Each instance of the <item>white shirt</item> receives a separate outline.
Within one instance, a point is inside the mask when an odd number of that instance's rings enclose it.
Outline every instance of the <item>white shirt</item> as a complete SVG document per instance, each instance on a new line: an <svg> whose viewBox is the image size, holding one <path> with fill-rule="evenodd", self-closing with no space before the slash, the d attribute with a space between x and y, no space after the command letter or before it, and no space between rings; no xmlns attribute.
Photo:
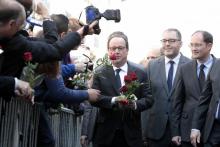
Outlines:
<svg viewBox="0 0 220 147"><path fill-rule="evenodd" d="M166 79L168 78L168 74L170 67L170 63L168 62L172 60L173 62L174 60L173 68L174 66L173 73L173 77L172 81L174 81L174 80L176 73L180 58L181 54L180 53L173 59L169 59L169 58L165 56L165 65L166 75Z"/></svg>

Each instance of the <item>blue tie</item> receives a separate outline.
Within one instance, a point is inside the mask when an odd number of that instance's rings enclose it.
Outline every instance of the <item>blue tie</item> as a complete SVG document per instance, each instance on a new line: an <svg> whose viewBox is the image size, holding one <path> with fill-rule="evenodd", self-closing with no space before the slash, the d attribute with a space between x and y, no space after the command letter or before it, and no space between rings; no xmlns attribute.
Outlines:
<svg viewBox="0 0 220 147"><path fill-rule="evenodd" d="M170 92L172 88L173 74L174 67L173 64L174 66L174 61L170 60L169 63L170 63L170 67L168 73L167 83L169 92Z"/></svg>
<svg viewBox="0 0 220 147"><path fill-rule="evenodd" d="M116 79L116 83L117 89L120 89L121 87L121 79L119 74L121 70L120 68L115 70L116 72L116 77L115 75Z"/></svg>

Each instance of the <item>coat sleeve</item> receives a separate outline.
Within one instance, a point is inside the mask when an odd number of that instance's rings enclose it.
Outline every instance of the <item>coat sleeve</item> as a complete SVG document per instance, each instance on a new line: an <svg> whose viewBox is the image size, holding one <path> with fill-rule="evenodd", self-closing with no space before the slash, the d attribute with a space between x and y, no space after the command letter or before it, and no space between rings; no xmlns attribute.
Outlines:
<svg viewBox="0 0 220 147"><path fill-rule="evenodd" d="M15 81L13 77L4 76L0 76L0 96L5 96L9 97L7 96L12 96L14 95Z"/></svg>
<svg viewBox="0 0 220 147"><path fill-rule="evenodd" d="M70 89L66 87L65 88L64 82L62 77L61 76L58 78L53 79L49 78L45 78L45 82L48 90L46 96L46 101L54 102L67 103L65 104L75 103L79 103L85 101L83 100L88 100L88 94L87 90L76 90Z"/></svg>
<svg viewBox="0 0 220 147"><path fill-rule="evenodd" d="M205 123L206 117L208 111L211 98L213 93L212 90L212 83L210 79L208 78L205 85L204 86L202 93L202 95L200 96L198 105L196 106L193 118L192 125L192 129L196 129L201 130Z"/></svg>

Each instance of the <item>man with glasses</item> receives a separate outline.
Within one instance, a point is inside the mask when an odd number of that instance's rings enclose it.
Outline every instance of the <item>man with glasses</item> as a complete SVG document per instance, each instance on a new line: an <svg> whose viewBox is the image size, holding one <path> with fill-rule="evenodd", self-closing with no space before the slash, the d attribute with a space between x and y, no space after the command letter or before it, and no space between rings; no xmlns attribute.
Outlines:
<svg viewBox="0 0 220 147"><path fill-rule="evenodd" d="M198 144L203 141L204 145L204 147L219 147L220 145L220 99L219 101L220 95L220 80L219 76L220 70L220 60L215 60L217 61L213 62L213 66L211 69L206 82L202 91L202 95L200 96L198 101L198 105L196 105L191 127L192 128L190 138L192 143L194 147L198 147ZM191 44L191 46L197 47L201 47L204 45L202 44L194 44L196 45ZM208 46L208 44L205 45Z"/></svg>
<svg viewBox="0 0 220 147"><path fill-rule="evenodd" d="M97 74L94 75L92 88L97 89L101 91L101 96L99 100L93 104L95 106L99 108L99 112L97 114L97 118L94 132L94 143L99 147L142 147L142 139L140 117L140 112L147 109L151 106L153 102L149 85L147 82L147 76L143 68L133 62L127 61L127 57L129 49L128 40L127 36L122 32L113 32L109 37L107 42L108 50L108 55L114 54L116 59L111 61L112 63L112 67L106 65L99 68L96 72ZM141 83L143 83L134 93L138 100L130 102L128 105L121 105L119 97L120 93L119 88L125 84L124 80L124 76L132 72L135 72L137 76L137 80Z"/></svg>
<svg viewBox="0 0 220 147"><path fill-rule="evenodd" d="M169 147L172 145L171 138L171 124L170 120L171 116L171 104L172 100L171 98L174 92L176 84L176 74L178 71L178 67L182 64L189 62L190 60L184 56L180 53L180 49L182 45L181 36L180 32L176 29L171 28L164 31L162 37L161 44L162 42L162 50L165 55L149 62L147 70L148 75L152 90L152 94L154 101L153 106L147 111L146 116L146 126L143 131L144 136L146 136L148 142L150 147Z"/></svg>
<svg viewBox="0 0 220 147"><path fill-rule="evenodd" d="M179 72L178 80L177 82L176 89L173 96L173 101L172 122L171 120L172 128L172 136L173 136L172 140L175 144L180 145L180 144L184 147L193 147L190 141L190 137L192 122L193 114L196 105L198 105L199 98L203 89L205 81L214 61L215 61L215 57L210 54L213 42L213 37L209 32L205 31L197 31L193 33L189 47L191 48L193 60L190 62L180 67ZM202 147L202 144L198 145Z"/></svg>

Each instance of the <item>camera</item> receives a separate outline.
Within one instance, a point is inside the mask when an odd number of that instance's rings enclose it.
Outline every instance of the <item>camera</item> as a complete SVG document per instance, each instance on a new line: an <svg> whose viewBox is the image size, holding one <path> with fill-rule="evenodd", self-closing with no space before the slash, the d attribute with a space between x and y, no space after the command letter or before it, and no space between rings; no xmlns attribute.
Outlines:
<svg viewBox="0 0 220 147"><path fill-rule="evenodd" d="M114 10L110 9L105 10L104 13L100 13L98 8L95 7L91 5L92 6L89 6L85 8L86 18L86 23L89 24L96 20L100 20L102 16L103 17L107 20L114 20L116 22L120 22L121 18L120 14L120 10L118 9ZM93 33L97 34L100 34L101 30L99 26L99 22L95 27L94 25L94 30L95 32Z"/></svg>

